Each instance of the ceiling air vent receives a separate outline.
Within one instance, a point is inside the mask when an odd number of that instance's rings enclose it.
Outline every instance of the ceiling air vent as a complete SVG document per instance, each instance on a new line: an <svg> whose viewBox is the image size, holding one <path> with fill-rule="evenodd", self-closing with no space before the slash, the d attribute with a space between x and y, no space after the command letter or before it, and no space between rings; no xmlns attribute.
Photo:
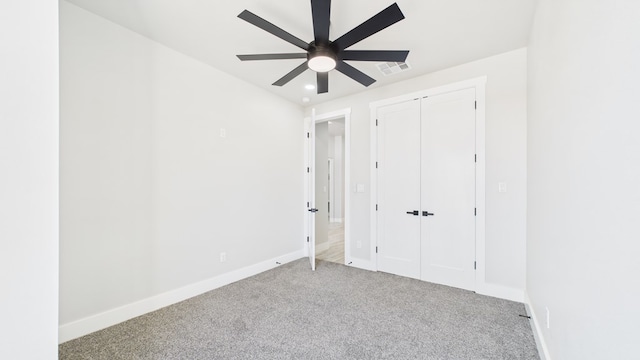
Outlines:
<svg viewBox="0 0 640 360"><path fill-rule="evenodd" d="M410 68L409 64L408 64L404 62L384 62L382 63L376 64L378 68L383 75L387 76L409 70Z"/></svg>

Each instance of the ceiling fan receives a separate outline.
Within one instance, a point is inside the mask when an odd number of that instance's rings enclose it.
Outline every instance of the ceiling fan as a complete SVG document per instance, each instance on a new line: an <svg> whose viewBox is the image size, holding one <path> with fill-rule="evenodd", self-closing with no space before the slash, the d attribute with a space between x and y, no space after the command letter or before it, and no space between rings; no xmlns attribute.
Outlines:
<svg viewBox="0 0 640 360"><path fill-rule="evenodd" d="M409 50L345 50L351 46L397 22L405 18L396 2L332 42L329 38L331 0L311 0L314 40L308 43L254 14L247 10L240 13L238 17L306 51L306 53L285 53L236 55L241 61L291 59L305 59L307 60L271 85L282 86L309 69L317 72L317 94L328 93L328 72L335 69L347 76L367 87L377 81L344 61L406 62Z"/></svg>

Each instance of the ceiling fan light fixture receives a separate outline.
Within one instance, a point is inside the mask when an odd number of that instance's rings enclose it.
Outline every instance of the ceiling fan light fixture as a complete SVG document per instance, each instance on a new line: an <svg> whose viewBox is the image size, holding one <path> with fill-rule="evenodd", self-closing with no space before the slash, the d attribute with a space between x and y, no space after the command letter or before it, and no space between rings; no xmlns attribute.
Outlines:
<svg viewBox="0 0 640 360"><path fill-rule="evenodd" d="M309 69L316 72L317 94L327 93L329 88L329 76L328 72L335 69L350 78L366 87L377 81L344 61L405 62L409 50L346 50L351 46L406 18L396 2L394 3L333 41L329 40L331 21L331 0L310 0L314 38L312 42L307 42L247 10L242 11L237 17L307 52L305 53L285 53L236 55L241 61L260 60L293 59L300 59L307 58L305 62L299 65L272 84L274 86L283 86Z"/></svg>
<svg viewBox="0 0 640 360"><path fill-rule="evenodd" d="M308 60L308 67L312 70L316 72L327 72L335 69L337 63L335 55L329 52L319 52L311 56Z"/></svg>

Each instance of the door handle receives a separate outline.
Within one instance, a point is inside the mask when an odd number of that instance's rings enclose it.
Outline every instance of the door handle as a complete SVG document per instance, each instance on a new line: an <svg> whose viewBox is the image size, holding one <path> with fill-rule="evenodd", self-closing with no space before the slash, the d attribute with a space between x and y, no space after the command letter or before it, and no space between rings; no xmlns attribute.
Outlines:
<svg viewBox="0 0 640 360"><path fill-rule="evenodd" d="M415 211L407 211L406 213L411 215L418 216L419 216L419 211L417 210L413 210Z"/></svg>
<svg viewBox="0 0 640 360"><path fill-rule="evenodd" d="M319 211L319 210L315 208L312 208L307 211L312 212L314 213Z"/></svg>
<svg viewBox="0 0 640 360"><path fill-rule="evenodd" d="M423 211L422 214L424 216L434 216L434 213L430 213L427 211Z"/></svg>

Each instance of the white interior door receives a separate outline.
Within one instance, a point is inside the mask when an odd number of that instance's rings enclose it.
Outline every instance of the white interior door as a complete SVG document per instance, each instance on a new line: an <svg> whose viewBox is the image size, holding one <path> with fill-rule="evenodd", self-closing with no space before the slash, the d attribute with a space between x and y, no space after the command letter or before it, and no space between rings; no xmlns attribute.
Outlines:
<svg viewBox="0 0 640 360"><path fill-rule="evenodd" d="M309 187L308 192L309 200L307 205L308 227L308 242L307 240L309 258L311 269L315 270L316 261L315 260L315 243L316 233L315 215L317 211L316 205L315 182L315 109L313 109L312 114L308 128L307 141L308 148L307 175Z"/></svg>
<svg viewBox="0 0 640 360"><path fill-rule="evenodd" d="M377 203L378 270L412 278L420 278L420 175L420 100L415 100L383 107L378 110L378 145L377 164L378 170Z"/></svg>
<svg viewBox="0 0 640 360"><path fill-rule="evenodd" d="M422 180L421 201L421 271L423 280L470 290L475 289L475 89L468 89L422 99L422 123L421 176Z"/></svg>

